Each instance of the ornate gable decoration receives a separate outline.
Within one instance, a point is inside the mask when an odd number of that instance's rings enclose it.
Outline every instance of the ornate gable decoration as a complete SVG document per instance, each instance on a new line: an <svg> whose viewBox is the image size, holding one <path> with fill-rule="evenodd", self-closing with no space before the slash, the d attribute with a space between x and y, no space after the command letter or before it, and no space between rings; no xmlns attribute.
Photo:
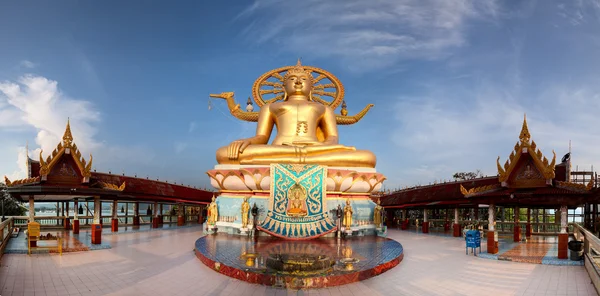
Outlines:
<svg viewBox="0 0 600 296"><path fill-rule="evenodd" d="M548 160L537 147L536 143L532 140L528 128L525 116L519 139L509 157L503 166L500 165L500 156L497 160L497 164L499 179L503 187L508 187L508 181L514 176L517 182L522 179L532 179L545 180L546 185L550 185L555 176L555 169L556 155L553 150L553 158L550 164Z"/></svg>
<svg viewBox="0 0 600 296"><path fill-rule="evenodd" d="M468 198L471 197L487 193L496 191L502 187L498 184L495 184L477 187L472 188L467 190L461 183L460 188L460 190L463 195Z"/></svg>
<svg viewBox="0 0 600 296"><path fill-rule="evenodd" d="M44 161L42 154L44 150L40 151L40 174L42 181L46 181L47 176L51 172L53 167L57 164L62 156L66 154L70 154L77 165L83 177L82 183L88 183L90 178L93 158L91 154L88 162L82 157L81 153L78 149L77 145L73 142L73 138L70 127L70 121L68 121L62 140L52 152Z"/></svg>
<svg viewBox="0 0 600 296"><path fill-rule="evenodd" d="M123 182L120 186L111 183L99 181L98 184L102 189L114 190L118 191L122 191L124 190L126 186L126 182Z"/></svg>

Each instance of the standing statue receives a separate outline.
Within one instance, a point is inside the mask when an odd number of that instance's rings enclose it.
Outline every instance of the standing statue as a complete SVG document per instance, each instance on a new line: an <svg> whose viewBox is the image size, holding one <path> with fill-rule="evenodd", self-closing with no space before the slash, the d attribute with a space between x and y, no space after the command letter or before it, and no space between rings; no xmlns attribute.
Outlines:
<svg viewBox="0 0 600 296"><path fill-rule="evenodd" d="M295 67L274 70L264 75L256 81L253 91L260 108L260 112L244 112L234 102L232 93L214 94L210 96L227 99L229 109L234 116L243 120L257 122L257 128L255 137L237 140L228 145L217 150L216 156L218 164L267 165L273 163L314 164L349 167L375 167L376 157L372 152L365 150L356 150L356 148L339 144L337 124L352 124L360 120L372 105L368 106L356 116L335 115L333 109L343 100L343 86L334 76L323 70L311 67L303 67L299 60ZM263 94L278 94L275 98L265 101L261 98ZM272 143L268 144L275 125L277 132ZM324 77L329 79L334 83L326 84L318 84ZM331 104L324 100L323 96L336 97ZM336 88L336 92L327 92L324 88ZM273 87L272 89L260 90L263 86ZM282 82L266 81L272 78ZM322 74L315 78L311 73ZM283 71L288 71L282 76Z"/></svg>
<svg viewBox="0 0 600 296"><path fill-rule="evenodd" d="M208 225L215 225L216 221L217 223L218 215L218 210L215 196L213 194L212 201L208 208Z"/></svg>
<svg viewBox="0 0 600 296"><path fill-rule="evenodd" d="M352 218L353 212L352 208L350 204L350 199L347 199L346 202L346 206L345 204L344 210L343 225L346 229L346 230L350 229L352 222Z"/></svg>
<svg viewBox="0 0 600 296"><path fill-rule="evenodd" d="M250 196L246 196L248 197L244 197L244 200L241 206L241 212L242 228L247 228L248 222L249 210L250 208L248 200L250 199Z"/></svg>
<svg viewBox="0 0 600 296"><path fill-rule="evenodd" d="M376 205L374 209L373 220L376 227L377 228L381 228L382 226L383 218L382 220L383 208L380 204L380 200L378 197L377 200Z"/></svg>

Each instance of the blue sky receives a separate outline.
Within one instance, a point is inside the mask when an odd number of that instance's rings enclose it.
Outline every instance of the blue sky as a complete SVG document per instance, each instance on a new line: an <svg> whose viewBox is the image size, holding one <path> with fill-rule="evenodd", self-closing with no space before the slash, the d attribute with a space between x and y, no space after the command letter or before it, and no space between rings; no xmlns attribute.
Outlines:
<svg viewBox="0 0 600 296"><path fill-rule="evenodd" d="M597 131L600 97L600 0L537 1L397 0L363 1L291 1L189 1L171 2L113 1L95 2L3 1L0 8L0 172L12 178L23 177L25 143L29 141L30 154L37 155L41 146L46 154L57 145L69 116L76 142L85 156L92 152L96 169L202 186L210 186L205 172L215 165L214 151L234 140L253 135L255 125L234 120L223 101L213 101L214 108L208 109L208 94L235 90L238 102L243 103L250 94L253 81L270 69L293 64L300 56L304 64L324 68L338 77L344 85L350 114L358 112L369 102L376 105L360 123L340 128L340 143L374 151L378 158L377 170L388 176L387 189L450 179L454 172L480 169L486 174L494 174L497 155L504 162L518 138L524 112L534 139L547 157L555 150L559 158L568 151L568 142L572 140L574 165L588 169L600 161L600 135Z"/></svg>

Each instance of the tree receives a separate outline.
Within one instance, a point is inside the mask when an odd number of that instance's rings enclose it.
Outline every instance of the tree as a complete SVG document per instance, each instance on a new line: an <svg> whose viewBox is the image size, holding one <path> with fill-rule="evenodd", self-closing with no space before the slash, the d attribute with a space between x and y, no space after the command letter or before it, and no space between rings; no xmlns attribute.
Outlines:
<svg viewBox="0 0 600 296"><path fill-rule="evenodd" d="M463 181L470 180L478 178L483 177L482 171L478 169L474 172L458 172L453 175L453 177L455 180L456 181Z"/></svg>
<svg viewBox="0 0 600 296"><path fill-rule="evenodd" d="M3 201L4 213L5 216L21 216L25 215L26 209L15 199L9 194L7 186L4 183L0 182L0 211L1 211L1 204ZM2 213L0 212L0 216Z"/></svg>

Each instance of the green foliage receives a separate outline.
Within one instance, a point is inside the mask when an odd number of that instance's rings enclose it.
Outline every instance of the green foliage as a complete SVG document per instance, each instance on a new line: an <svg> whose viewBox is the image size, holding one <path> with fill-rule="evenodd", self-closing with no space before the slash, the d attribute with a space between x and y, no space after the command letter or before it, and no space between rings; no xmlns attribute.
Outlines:
<svg viewBox="0 0 600 296"><path fill-rule="evenodd" d="M4 206L4 216L24 216L27 210L15 199L9 194L7 186L4 183L0 182L0 211L1 211L1 203L3 200ZM2 213L0 212L0 217Z"/></svg>

